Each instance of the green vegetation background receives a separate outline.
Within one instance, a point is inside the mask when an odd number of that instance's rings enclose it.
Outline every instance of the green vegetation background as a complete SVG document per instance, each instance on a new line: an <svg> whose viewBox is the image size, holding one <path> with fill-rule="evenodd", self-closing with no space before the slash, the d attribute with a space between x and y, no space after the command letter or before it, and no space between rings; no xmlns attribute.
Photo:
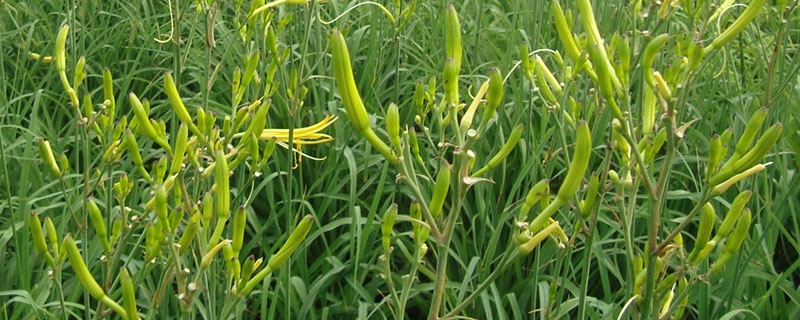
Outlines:
<svg viewBox="0 0 800 320"><path fill-rule="evenodd" d="M66 218L66 202L81 202L80 178L64 196L39 159L33 137L46 137L58 153L64 152L72 159L78 157L76 127L54 67L28 58L29 51L50 56L58 27L66 22L72 29L68 44L68 67L81 55L86 55L89 88L100 88L103 67L114 73L119 113L131 113L123 97L130 91L153 100L152 117L175 123L160 87L163 71L171 70L180 76L184 98L190 108L205 104L203 92L209 92L208 106L217 113L228 113L232 68L242 65L247 51L232 27L233 9L221 10L215 25L216 48L208 51L205 42L206 15L195 13L191 1L172 0L180 5L180 45L153 41L168 37L171 21L166 1L72 0L19 1L0 0L0 261L0 319L32 319L55 302L47 265L29 241L26 214L34 209L59 221ZM686 132L689 149L682 150L674 173L686 179L675 179L663 223L671 223L692 207L687 197L698 190L696 172L703 172L708 137L731 126L738 133L762 100L768 100L771 111L767 123L782 121L786 129L771 158L773 166L738 187L752 189L753 227L740 255L711 286L698 286L692 293L692 318L709 319L724 317L794 318L799 315L800 252L800 75L800 28L798 14L782 22L770 6L746 31L707 66L688 104L688 119L701 119ZM247 316L271 319L326 319L391 317L381 305L386 286L379 276L380 215L391 202L407 205L408 197L402 195L387 163L367 146L342 118L327 131L337 139L332 143L303 149L325 161L303 161L298 170L289 169L289 151L278 149L267 174L257 182L256 220L249 220L244 251L268 257L281 243L279 238L303 212L315 215L317 225L291 264L279 272L270 292L249 297ZM412 124L414 83L440 73L444 57L442 9L446 1L423 1L405 29L395 38L390 24L376 7L360 6L330 26L319 22L317 13L327 21L343 13L349 3L334 1L312 7L294 6L278 9L278 17L294 16L279 37L281 46L291 46L290 66L303 69L309 93L299 114L290 118L286 95L281 89L269 117L269 127L307 126L327 114L344 115L331 76L327 35L333 25L347 29L356 78L369 111L381 118L390 102L399 103L403 123ZM475 152L496 150L516 123L526 124L524 143L490 176L495 182L475 188L467 202L461 231L454 240L451 272L454 279L470 278L473 285L489 273L488 262L501 254L513 220L510 213L529 187L544 176L558 176L565 168L560 133L544 104L518 71L511 73L496 127ZM519 261L478 299L469 313L481 319L535 319L534 309L558 307L556 316L567 318L575 311L582 267L590 265L588 310L590 318L614 317L631 294L624 282L627 263L614 206L602 206L591 261L584 261L582 242L564 252L550 245ZM475 1L458 3L464 42L463 83L476 88L492 66L507 72L518 62L517 46L526 40L532 49L560 47L549 12L549 1ZM632 27L627 0L595 3L601 32L607 34ZM68 302L81 306L82 290L70 270L65 270L64 282ZM408 315L423 315L427 310L429 292L413 293ZM179 310L175 299L168 299L160 311ZM279 70L278 80L289 82L291 70ZM637 229L637 241L645 242L645 227ZM89 252L90 261L99 261L100 250ZM562 210L560 221L569 221L572 214ZM397 237L408 247L413 246L409 237ZM143 287L151 287L160 279L148 279ZM295 212L286 212L287 201L292 201ZM410 226L399 224L400 232L410 232Z"/></svg>

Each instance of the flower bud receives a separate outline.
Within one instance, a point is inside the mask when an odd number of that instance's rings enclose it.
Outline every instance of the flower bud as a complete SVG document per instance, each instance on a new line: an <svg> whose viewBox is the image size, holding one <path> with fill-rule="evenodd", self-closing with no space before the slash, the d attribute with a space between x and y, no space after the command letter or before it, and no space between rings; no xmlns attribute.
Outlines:
<svg viewBox="0 0 800 320"><path fill-rule="evenodd" d="M386 118L386 126L390 141L395 148L399 150L401 149L400 138L400 126L399 113L397 105L392 102L387 109Z"/></svg>
<svg viewBox="0 0 800 320"><path fill-rule="evenodd" d="M246 210L244 206L239 206L235 212L232 222L233 231L232 234L232 247L234 255L238 257L238 256L243 244L244 233L246 225Z"/></svg>
<svg viewBox="0 0 800 320"><path fill-rule="evenodd" d="M524 129L522 125L518 123L514 128L504 144L500 150L488 161L486 165L471 175L474 177L479 177L491 170L500 165L516 146L520 140L522 136Z"/></svg>
<svg viewBox="0 0 800 320"><path fill-rule="evenodd" d="M107 231L104 218L101 211L95 203L95 202L90 199L87 199L86 204L89 215L89 217L97 235L100 239L105 252L110 254L111 248L108 238Z"/></svg>
<svg viewBox="0 0 800 320"><path fill-rule="evenodd" d="M394 203L389 206L389 208L384 212L381 224L381 229L382 245L385 252L389 252L391 245L391 238L393 227L397 214L398 209L396 204Z"/></svg>
<svg viewBox="0 0 800 320"><path fill-rule="evenodd" d="M49 252L47 246L44 235L42 229L42 225L37 213L32 211L29 216L29 227L33 241L34 247L42 254L49 265L54 268L56 267L56 261Z"/></svg>
<svg viewBox="0 0 800 320"><path fill-rule="evenodd" d="M38 138L36 139L38 147L40 153L40 157L44 160L45 164L52 174L58 178L62 178L62 172L56 162L50 143L42 138Z"/></svg>
<svg viewBox="0 0 800 320"><path fill-rule="evenodd" d="M451 165L444 163L439 169L437 175L432 197L429 203L429 208L433 219L438 218L442 211L443 205L449 191L450 183Z"/></svg>
<svg viewBox="0 0 800 320"><path fill-rule="evenodd" d="M445 8L445 36L446 44L445 42L446 59L453 59L456 75L460 71L461 67L462 53L461 28L457 13L454 6L451 4Z"/></svg>
<svg viewBox="0 0 800 320"><path fill-rule="evenodd" d="M136 307L136 301L133 281L132 280L126 268L122 266L119 276L122 289L123 301L123 306L128 316L128 320L139 320L137 305Z"/></svg>

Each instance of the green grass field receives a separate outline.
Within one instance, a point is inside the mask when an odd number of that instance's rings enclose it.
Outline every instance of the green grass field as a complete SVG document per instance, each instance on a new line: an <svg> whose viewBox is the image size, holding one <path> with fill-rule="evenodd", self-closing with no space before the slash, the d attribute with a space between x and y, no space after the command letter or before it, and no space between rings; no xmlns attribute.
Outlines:
<svg viewBox="0 0 800 320"><path fill-rule="evenodd" d="M800 319L800 9L796 0L682 1L613 0L466 1L162 0L124 1L108 0L0 1L0 319L648 319Z"/></svg>

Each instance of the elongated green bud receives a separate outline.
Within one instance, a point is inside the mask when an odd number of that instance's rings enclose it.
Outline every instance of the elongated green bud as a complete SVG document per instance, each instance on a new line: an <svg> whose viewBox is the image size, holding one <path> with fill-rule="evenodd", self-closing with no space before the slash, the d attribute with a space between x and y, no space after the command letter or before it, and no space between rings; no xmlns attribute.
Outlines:
<svg viewBox="0 0 800 320"><path fill-rule="evenodd" d="M258 164L260 160L260 154L259 141L255 134L251 132L247 145L251 160L251 169L256 171L256 164Z"/></svg>
<svg viewBox="0 0 800 320"><path fill-rule="evenodd" d="M239 86L233 101L234 106L238 105L254 76L256 67L257 67L259 60L260 54L258 50L255 50L246 60L245 65L245 69L242 75L241 82Z"/></svg>
<svg viewBox="0 0 800 320"><path fill-rule="evenodd" d="M207 118L209 117L206 113L204 109L200 108L197 108L196 115L198 128L201 132L202 133L208 132L209 128L207 124L208 123L208 119Z"/></svg>
<svg viewBox="0 0 800 320"><path fill-rule="evenodd" d="M300 222L281 248L279 250L267 263L267 268L274 270L278 270L288 259L291 255L302 243L305 239L313 224L313 217L310 215L306 215Z"/></svg>
<svg viewBox="0 0 800 320"><path fill-rule="evenodd" d="M660 280L657 286L655 291L659 294L662 294L668 290L672 289L674 283L678 280L678 276L677 273L670 273Z"/></svg>
<svg viewBox="0 0 800 320"><path fill-rule="evenodd" d="M608 79L601 82L608 81L615 88L620 88L621 84L608 57L605 47L605 43L602 38L599 32L591 4L590 0L578 0L577 3L581 18L583 27L587 35L588 44L592 51L597 51L592 54L593 65L598 68L597 73L598 78L608 77ZM603 70L601 75L601 65Z"/></svg>
<svg viewBox="0 0 800 320"><path fill-rule="evenodd" d="M280 53L278 51L277 38L277 34L276 34L274 26L270 26L267 30L265 37L266 39L267 47L272 54L276 56Z"/></svg>
<svg viewBox="0 0 800 320"><path fill-rule="evenodd" d="M602 96L606 100L614 115L618 119L623 119L623 115L614 97L614 93L612 83L612 79L611 75L613 74L608 62L604 60L603 52L606 52L594 44L589 47L590 56L597 69L597 85Z"/></svg>
<svg viewBox="0 0 800 320"><path fill-rule="evenodd" d="M151 173L154 178L155 183L162 184L167 171L167 156L163 156L152 166Z"/></svg>
<svg viewBox="0 0 800 320"><path fill-rule="evenodd" d="M634 293L638 295L639 293L640 295L643 286L646 279L647 268L643 268L640 272L635 274L634 283Z"/></svg>
<svg viewBox="0 0 800 320"><path fill-rule="evenodd" d="M125 144L133 162L144 179L148 181L153 181L148 171L144 168L143 164L143 160L139 150L138 142L133 134L130 130L126 130L124 136Z"/></svg>
<svg viewBox="0 0 800 320"><path fill-rule="evenodd" d="M520 207L518 218L521 221L527 220L528 214L531 209L541 200L545 198L550 196L549 185L549 179L543 179L538 182L530 189L525 198L523 203Z"/></svg>
<svg viewBox="0 0 800 320"><path fill-rule="evenodd" d="M111 232L110 241L112 243L116 243L120 236L122 232L123 222L124 221L120 218L122 217L116 217L112 223L112 228Z"/></svg>
<svg viewBox="0 0 800 320"><path fill-rule="evenodd" d="M451 166L445 162L439 169L437 175L432 197L429 206L430 211L433 218L438 218L442 211L443 205L448 193L450 184Z"/></svg>
<svg viewBox="0 0 800 320"><path fill-rule="evenodd" d="M643 258L639 255L634 255L633 262L632 260L633 273L637 275L643 271Z"/></svg>
<svg viewBox="0 0 800 320"><path fill-rule="evenodd" d="M419 202L413 200L410 205L410 217L415 220L411 222L414 235L414 239L417 245L423 245L427 240L429 235L429 231L428 227L423 221L421 209Z"/></svg>
<svg viewBox="0 0 800 320"><path fill-rule="evenodd" d="M178 242L179 246L179 254L183 255L190 248L195 236L199 226L199 214L194 214L189 218L189 222L184 230L182 235Z"/></svg>
<svg viewBox="0 0 800 320"><path fill-rule="evenodd" d="M714 186L726 180L745 169L752 167L757 163L762 160L776 143L782 132L783 127L781 123L777 123L768 129L759 139L755 146L746 153L734 161L733 159L737 156L736 152L726 164L722 167L718 173L709 179L709 185Z"/></svg>
<svg viewBox="0 0 800 320"><path fill-rule="evenodd" d="M77 89L85 78L86 76L85 68L86 62L85 56L81 56L76 63L73 78L73 85L75 89Z"/></svg>
<svg viewBox="0 0 800 320"><path fill-rule="evenodd" d="M551 89L546 80L544 76L542 75L539 67L537 67L534 69L537 76L536 76L535 80L537 88L539 89L541 94L549 103L559 107L559 101Z"/></svg>
<svg viewBox="0 0 800 320"><path fill-rule="evenodd" d="M703 262L710 254L716 247L717 243L717 241L712 239L703 245L703 247L699 252L695 258L691 263L696 266ZM699 246L701 244L695 244Z"/></svg>
<svg viewBox="0 0 800 320"><path fill-rule="evenodd" d="M653 64L658 53L662 49L669 39L671 37L665 33L657 36L648 42L642 55L642 74L643 78L650 88L656 89L656 86L653 77L653 69L652 71Z"/></svg>
<svg viewBox="0 0 800 320"><path fill-rule="evenodd" d="M618 46L617 50L619 57L619 66L617 71L618 75L626 86L629 82L629 78L632 55L630 46L630 42L628 37L622 36Z"/></svg>
<svg viewBox="0 0 800 320"><path fill-rule="evenodd" d="M783 130L783 125L779 122L769 128L759 139L756 143L755 146L746 153L738 160L733 165L734 172L738 172L744 169L751 167L762 160L777 142Z"/></svg>
<svg viewBox="0 0 800 320"><path fill-rule="evenodd" d="M215 245L202 257L201 262L201 267L205 269L206 268L210 265L213 261L217 253L230 243L230 242L231 241L226 239L221 241Z"/></svg>
<svg viewBox="0 0 800 320"><path fill-rule="evenodd" d="M733 230L735 222L739 219L745 207L752 195L752 191L748 190L742 192L734 199L715 236L714 235L714 240L719 243L728 236L729 233Z"/></svg>
<svg viewBox="0 0 800 320"><path fill-rule="evenodd" d="M558 192L555 201L551 202L530 224L531 230L539 230L549 218L577 192L588 165L591 154L592 147L591 136L588 125L584 120L578 123L576 130L576 144L574 153L566 175Z"/></svg>
<svg viewBox="0 0 800 320"><path fill-rule="evenodd" d="M188 140L188 128L185 124L181 124L178 131L172 160L169 172L169 176L178 173L182 168Z"/></svg>
<svg viewBox="0 0 800 320"><path fill-rule="evenodd" d="M149 119L147 112L142 103L136 95L132 91L129 95L130 103L135 115L140 130L157 144L159 145L169 153L172 152L171 148L165 139L158 134L156 130L152 125Z"/></svg>
<svg viewBox="0 0 800 320"><path fill-rule="evenodd" d="M530 58L530 48L527 42L525 42L519 46L518 52L519 54L520 62L523 67L525 77L530 81L533 82L533 74L535 66Z"/></svg>
<svg viewBox="0 0 800 320"><path fill-rule="evenodd" d="M643 86L642 89L643 94L642 111L642 135L648 135L652 134L655 122L656 97L652 87Z"/></svg>
<svg viewBox="0 0 800 320"><path fill-rule="evenodd" d="M391 237L393 228L397 214L398 210L398 204L392 203L383 215L381 225L381 233L382 245L385 253L390 252L391 242Z"/></svg>
<svg viewBox="0 0 800 320"><path fill-rule="evenodd" d="M60 29L58 34L56 38L54 58L56 67L58 72L64 72L66 68L66 40L68 35L69 29L69 25L63 25Z"/></svg>
<svg viewBox="0 0 800 320"><path fill-rule="evenodd" d="M202 202L203 217L202 221L203 223L202 225L204 229L210 228L211 224L211 220L213 216L214 204L213 198L211 193L205 193Z"/></svg>
<svg viewBox="0 0 800 320"><path fill-rule="evenodd" d="M646 153L645 158L646 163L651 163L654 161L655 157L661 149L665 142L667 137L667 133L666 129L662 127L658 132L655 137L651 146L646 149Z"/></svg>
<svg viewBox="0 0 800 320"><path fill-rule="evenodd" d="M88 209L89 217L97 235L100 239L103 247L106 253L111 253L111 247L109 242L108 237L107 231L104 219L101 211L95 203L95 202L90 199L88 199L86 203L87 209Z"/></svg>
<svg viewBox="0 0 800 320"><path fill-rule="evenodd" d="M588 165L592 147L591 136L588 125L585 121L581 121L576 128L576 144L572 159L567 173L558 192L557 196L565 201L572 197L577 192Z"/></svg>
<svg viewBox="0 0 800 320"><path fill-rule="evenodd" d="M741 136L737 142L734 152L740 155L744 155L749 149L755 139L757 134L761 129L768 113L768 109L762 107L753 114L745 127L745 129Z"/></svg>
<svg viewBox="0 0 800 320"><path fill-rule="evenodd" d="M59 158L58 161L62 172L62 176L64 173L68 173L70 170L69 160L68 160L67 156L63 153L61 153Z"/></svg>
<svg viewBox="0 0 800 320"><path fill-rule="evenodd" d="M410 126L407 130L409 137L409 141L411 148L411 150L417 161L422 165L424 165L424 162L421 157L419 144L416 132L414 128Z"/></svg>
<svg viewBox="0 0 800 320"><path fill-rule="evenodd" d="M520 140L524 129L522 125L518 123L514 128L502 148L490 159L486 165L477 171L471 176L475 177L479 177L491 170L500 165L516 146Z"/></svg>
<svg viewBox="0 0 800 320"><path fill-rule="evenodd" d="M218 219L227 218L230 212L230 197L229 176L229 172L226 157L222 150L217 150L215 153L215 161L216 165L214 179L216 186L216 212Z"/></svg>
<svg viewBox="0 0 800 320"><path fill-rule="evenodd" d="M497 109L501 103L504 93L504 87L502 74L498 68L491 68L489 76L489 87L486 94L487 108L484 113L482 122L484 126L495 114Z"/></svg>
<svg viewBox="0 0 800 320"><path fill-rule="evenodd" d="M658 93L661 98L668 101L672 99L672 92L668 85L666 81L663 77L659 71L655 71L651 74L653 79Z"/></svg>
<svg viewBox="0 0 800 320"><path fill-rule="evenodd" d="M416 109L416 113L419 115L425 115L425 91L424 84L421 79L415 84L414 100L414 104Z"/></svg>
<svg viewBox="0 0 800 320"><path fill-rule="evenodd" d="M550 88L555 94L560 96L563 91L561 86L559 82L552 73L544 62L540 56L536 55L535 60L535 68L537 76L541 77L546 80L547 84Z"/></svg>
<svg viewBox="0 0 800 320"><path fill-rule="evenodd" d="M246 282L250 280L252 273L255 269L255 260L253 255L248 256L243 265L241 270L240 279L237 285L237 290L241 291L245 287Z"/></svg>
<svg viewBox="0 0 800 320"><path fill-rule="evenodd" d="M234 68L232 76L232 91L231 89L232 95L232 101L236 101L236 97L240 89L241 79L241 70L238 66Z"/></svg>
<svg viewBox="0 0 800 320"><path fill-rule="evenodd" d="M596 203L599 190L599 179L597 174L592 174L590 178L587 190L585 199L579 206L580 211L584 218L588 218L594 208Z"/></svg>
<svg viewBox="0 0 800 320"><path fill-rule="evenodd" d="M330 43L333 61L333 69L337 87L343 102L344 106L353 126L360 131L364 130L369 127L369 117L359 94L353 75L348 48L345 39L339 31L335 29L331 32L330 39Z"/></svg>
<svg viewBox="0 0 800 320"><path fill-rule="evenodd" d="M694 264L697 260L700 252L709 240L714 224L716 216L715 211L711 203L707 202L702 209L699 228L696 235L695 244L693 249L689 256L690 263Z"/></svg>
<svg viewBox="0 0 800 320"><path fill-rule="evenodd" d="M749 176L762 171L766 168L766 164L758 164L742 172L733 176L727 180L717 185L712 189L711 194L714 195L719 195L723 193L732 186L743 179Z"/></svg>
<svg viewBox="0 0 800 320"><path fill-rule="evenodd" d="M269 274L277 270L288 260L291 255L302 243L305 239L313 223L313 217L310 215L306 215L300 222L281 248L279 250L269 261L266 267L259 272L251 279L247 283L243 289L239 291L239 296L245 296Z"/></svg>
<svg viewBox="0 0 800 320"><path fill-rule="evenodd" d="M447 59L452 59L455 65L456 74L460 73L462 56L461 28L457 13L454 6L451 4L446 7L445 18L445 37L446 43L445 50Z"/></svg>
<svg viewBox="0 0 800 320"><path fill-rule="evenodd" d="M756 137L757 133L761 130L763 123L766 118L768 109L764 108L761 108L754 113L750 118L742 134L737 143L732 156L725 163L719 171L723 173L734 174L736 173L731 171L731 169L736 161L737 161L746 153L747 153ZM727 146L727 142L722 144ZM731 138L729 134L728 139Z"/></svg>
<svg viewBox="0 0 800 320"><path fill-rule="evenodd" d="M400 141L400 126L399 113L397 105L392 102L387 109L386 118L386 126L390 141L394 147L400 150L401 146Z"/></svg>
<svg viewBox="0 0 800 320"><path fill-rule="evenodd" d="M164 76L164 84L166 93L171 106L176 115L181 122L187 125L190 131L200 139L204 141L204 137L193 121L181 98L171 73L167 72Z"/></svg>
<svg viewBox="0 0 800 320"><path fill-rule="evenodd" d="M563 11L558 0L552 0L551 10L554 18L554 23L560 40L567 54L572 60L577 62L580 58L581 54L575 41Z"/></svg>
<svg viewBox="0 0 800 320"><path fill-rule="evenodd" d="M276 139L271 139L267 144L262 154L261 161L261 166L264 166L271 157L274 151L277 141Z"/></svg>
<svg viewBox="0 0 800 320"><path fill-rule="evenodd" d="M168 216L167 195L166 189L163 184L156 186L155 193L155 211L160 223L165 227L165 230L172 230Z"/></svg>
<svg viewBox="0 0 800 320"><path fill-rule="evenodd" d="M354 79L350 62L350 58L345 39L339 31L335 29L330 33L330 44L331 48L335 81L348 117L353 125L365 138L378 151L390 162L395 163L398 161L397 157L392 153L390 148L377 136L371 128L369 122L369 117L360 96Z"/></svg>
<svg viewBox="0 0 800 320"><path fill-rule="evenodd" d="M223 254L224 260L226 264L226 268L228 272L230 277L235 280L239 279L241 268L238 258L235 254L229 241L229 243L223 247Z"/></svg>
<svg viewBox="0 0 800 320"><path fill-rule="evenodd" d="M115 117L116 109L115 98L113 90L113 79L110 70L106 68L103 72L103 90L104 100L109 101L107 108L106 114L108 115L109 123L106 123L106 127L112 122Z"/></svg>
<svg viewBox="0 0 800 320"><path fill-rule="evenodd" d="M243 243L244 234L246 225L246 210L244 206L240 206L236 211L233 218L232 224L233 228L232 239L232 247L234 255L238 257L240 251L242 247Z"/></svg>
<svg viewBox="0 0 800 320"><path fill-rule="evenodd" d="M713 40L712 43L704 48L704 54L706 54L725 45L738 35L757 15L764 5L767 0L752 0L741 15L724 31Z"/></svg>
<svg viewBox="0 0 800 320"><path fill-rule="evenodd" d="M42 138L38 138L36 139L38 146L40 156L44 161L46 166L51 173L58 178L62 178L62 172L57 163L56 162L50 143Z"/></svg>
<svg viewBox="0 0 800 320"><path fill-rule="evenodd" d="M751 212L749 209L745 209L737 223L734 231L727 237L727 241L722 249L722 253L716 260L710 272L711 273L715 273L722 270L727 262L731 258L738 252L742 244L747 237L751 221Z"/></svg>
<svg viewBox="0 0 800 320"><path fill-rule="evenodd" d="M448 104L455 105L459 104L458 81L458 70L455 62L452 58L448 58L445 62L443 74L443 83L445 94L445 100Z"/></svg>
<svg viewBox="0 0 800 320"><path fill-rule="evenodd" d="M145 261L152 261L159 255L161 251L161 247L163 240L163 232L159 225L151 224L146 227L145 236Z"/></svg>
<svg viewBox="0 0 800 320"><path fill-rule="evenodd" d="M45 239L42 229L42 225L37 213L35 212L31 212L28 221L31 234L33 241L34 247L42 254L49 265L54 268L56 267L56 262L52 255L49 253Z"/></svg>
<svg viewBox="0 0 800 320"><path fill-rule="evenodd" d="M65 249L71 265L75 273L82 285L92 297L102 302L113 310L124 319L128 319L126 311L118 304L106 296L102 289L93 277L84 262L78 249L71 236L68 234L65 238L62 245Z"/></svg>
<svg viewBox="0 0 800 320"><path fill-rule="evenodd" d="M57 233L56 229L52 220L50 217L45 217L44 222L45 230L47 234L49 245L55 255L59 253L59 245Z"/></svg>
<svg viewBox="0 0 800 320"><path fill-rule="evenodd" d="M736 226L735 230L728 237L723 252L731 253L732 254L738 252L743 242L747 237L752 217L750 209L746 208L738 220Z"/></svg>
<svg viewBox="0 0 800 320"><path fill-rule="evenodd" d="M128 320L138 320L139 318L136 303L135 291L133 282L126 268L122 266L119 276L122 289L123 302L123 306L128 316Z"/></svg>
<svg viewBox="0 0 800 320"><path fill-rule="evenodd" d="M714 135L710 141L709 154L708 159L707 176L713 175L716 171L717 167L720 163L724 154L722 154L723 149L721 141L719 135Z"/></svg>
<svg viewBox="0 0 800 320"><path fill-rule="evenodd" d="M518 249L522 255L526 255L532 252L535 247L544 240L559 227L557 223L552 223L537 233L526 242L520 245L519 245Z"/></svg>

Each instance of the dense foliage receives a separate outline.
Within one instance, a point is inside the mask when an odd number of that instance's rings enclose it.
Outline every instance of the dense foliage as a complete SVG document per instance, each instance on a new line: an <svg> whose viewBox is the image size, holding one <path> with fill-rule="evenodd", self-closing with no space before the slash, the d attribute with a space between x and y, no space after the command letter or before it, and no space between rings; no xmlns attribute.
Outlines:
<svg viewBox="0 0 800 320"><path fill-rule="evenodd" d="M14 1L0 2L0 319L100 318L309 319L510 319L791 319L800 317L800 182L800 10L793 0L695 1L362 1L266 0Z"/></svg>

